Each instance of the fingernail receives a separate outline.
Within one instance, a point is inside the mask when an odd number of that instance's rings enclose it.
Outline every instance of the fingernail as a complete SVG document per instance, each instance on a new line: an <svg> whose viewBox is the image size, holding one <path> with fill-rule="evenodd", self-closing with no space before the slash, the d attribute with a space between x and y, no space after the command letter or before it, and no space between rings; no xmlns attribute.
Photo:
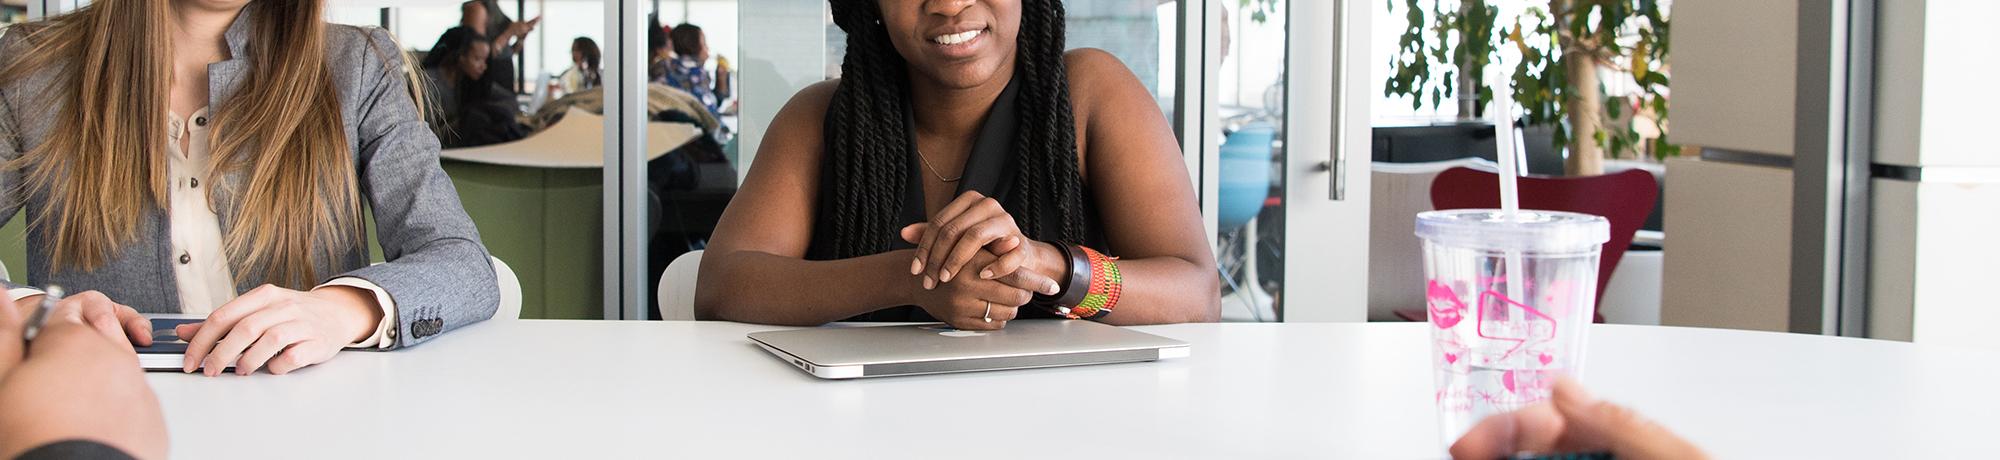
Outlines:
<svg viewBox="0 0 2000 460"><path fill-rule="evenodd" d="M926 290L931 290L935 288L935 283L933 279L927 276L924 279L923 285Z"/></svg>
<svg viewBox="0 0 2000 460"><path fill-rule="evenodd" d="M989 280L995 278L991 270L981 270L980 278Z"/></svg>
<svg viewBox="0 0 2000 460"><path fill-rule="evenodd" d="M917 275L921 273L922 269L922 259L914 259L911 265L910 274L913 275Z"/></svg>
<svg viewBox="0 0 2000 460"><path fill-rule="evenodd" d="M939 281L948 283L952 277L952 273L947 270L940 270L940 277Z"/></svg>
<svg viewBox="0 0 2000 460"><path fill-rule="evenodd" d="M1045 286L1044 290L1045 290L1044 294L1049 295L1055 295L1060 291L1060 287L1053 281L1051 281Z"/></svg>

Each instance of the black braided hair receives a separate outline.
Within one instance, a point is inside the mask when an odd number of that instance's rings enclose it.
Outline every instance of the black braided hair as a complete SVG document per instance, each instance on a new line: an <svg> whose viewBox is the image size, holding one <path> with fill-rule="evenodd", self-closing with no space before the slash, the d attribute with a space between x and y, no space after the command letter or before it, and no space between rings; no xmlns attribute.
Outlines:
<svg viewBox="0 0 2000 460"><path fill-rule="evenodd" d="M898 216L906 197L908 162L913 161L905 140L911 136L904 122L910 91L905 59L895 50L882 23L877 0L829 0L835 24L848 34L841 79L825 115L824 154L821 167L821 208L816 221L810 258L823 260L855 257L885 252L898 237ZM1086 230L1073 115L1065 66L1065 12L1060 0L1022 0L1022 18L1017 40L1014 79L1018 124L1013 192L1003 203L1027 237L1046 242L1081 243Z"/></svg>

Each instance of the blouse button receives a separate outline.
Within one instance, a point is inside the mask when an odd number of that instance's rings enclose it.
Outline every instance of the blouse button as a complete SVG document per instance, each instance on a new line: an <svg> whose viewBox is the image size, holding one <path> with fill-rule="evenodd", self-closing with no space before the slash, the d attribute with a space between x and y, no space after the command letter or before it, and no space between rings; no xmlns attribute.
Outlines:
<svg viewBox="0 0 2000 460"><path fill-rule="evenodd" d="M178 260L180 264L185 265L191 263L191 257L188 253L184 252L185 253L181 254Z"/></svg>
<svg viewBox="0 0 2000 460"><path fill-rule="evenodd" d="M198 178L189 177L190 188L199 188L199 182Z"/></svg>
<svg viewBox="0 0 2000 460"><path fill-rule="evenodd" d="M196 125L205 127L208 121L206 117L198 117L194 120Z"/></svg>

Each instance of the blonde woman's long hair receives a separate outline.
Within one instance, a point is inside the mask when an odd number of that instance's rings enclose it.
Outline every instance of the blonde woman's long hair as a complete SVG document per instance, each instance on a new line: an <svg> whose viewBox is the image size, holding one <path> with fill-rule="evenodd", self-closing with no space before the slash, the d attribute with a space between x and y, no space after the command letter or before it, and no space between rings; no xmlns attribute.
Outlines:
<svg viewBox="0 0 2000 460"><path fill-rule="evenodd" d="M58 76L44 98L61 106L43 143L4 167L24 170L23 190L41 194L49 208L30 223L54 239L48 247L54 269L97 270L134 240L148 214L168 210L167 133L172 56L170 0L99 0L70 14L14 27L25 45L11 64L0 70L0 83L11 83L54 65ZM217 110L211 159L203 172L209 183L230 187L239 202L223 245L235 276L302 290L321 280L315 261L332 261L364 242L357 177L326 52L326 24L322 21L323 0L258 0L248 7L252 40L243 50L249 65L240 86Z"/></svg>

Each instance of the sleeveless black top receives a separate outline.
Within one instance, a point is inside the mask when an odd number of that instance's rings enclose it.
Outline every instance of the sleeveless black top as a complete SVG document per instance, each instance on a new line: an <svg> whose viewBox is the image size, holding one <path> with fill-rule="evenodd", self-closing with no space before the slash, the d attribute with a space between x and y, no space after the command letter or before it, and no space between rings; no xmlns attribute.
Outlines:
<svg viewBox="0 0 2000 460"><path fill-rule="evenodd" d="M964 165L954 198L968 191L977 191L1002 203L1010 214L1021 213L1009 205L1019 168L1015 152L1019 121L1016 106L1016 85L1010 82L996 100L980 130L970 155ZM910 152L905 169L905 196L896 228L926 221L924 187L925 173L917 152L913 111L906 108L904 115L906 151ZM930 322L939 321L918 306L910 305L889 308L853 317L845 321L874 322ZM1083 188L1085 216L1085 245L1110 253L1101 230L1100 218L1087 183ZM1031 305L1021 307L1016 318L1024 319L1057 317L1050 311ZM1059 217L1053 207L1044 207L1040 222L1059 222ZM892 237L890 250L911 249L916 246ZM1043 241L1048 239L1032 235L1027 236ZM822 200L821 206L833 205Z"/></svg>

